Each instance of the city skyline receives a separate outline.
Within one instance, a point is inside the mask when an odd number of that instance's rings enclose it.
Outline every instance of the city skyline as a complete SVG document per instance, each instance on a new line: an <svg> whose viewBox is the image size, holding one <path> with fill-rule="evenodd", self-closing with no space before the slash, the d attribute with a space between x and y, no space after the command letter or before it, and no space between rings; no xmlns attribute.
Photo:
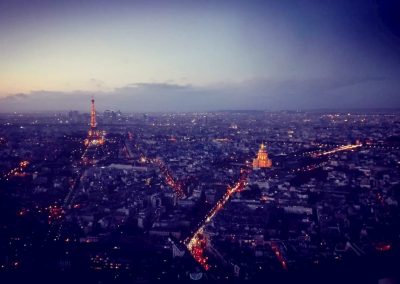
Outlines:
<svg viewBox="0 0 400 284"><path fill-rule="evenodd" d="M161 281L183 283L193 280L234 283L249 281L257 283L376 283L384 280L393 283L398 279L399 237L399 148L399 113L287 112L250 112L164 113L157 115L127 114L109 111L97 116L94 98L85 102L90 114L74 111L56 114L0 114L0 153L4 161L0 166L1 225L0 244L0 278L15 283L30 281L49 283L62 278L61 283L81 282L90 283L124 283Z"/></svg>
<svg viewBox="0 0 400 284"><path fill-rule="evenodd" d="M261 1L197 2L171 1L167 3L160 1L88 1L81 3L77 1L0 1L0 31L2 35L0 50L1 69L0 74L0 112L20 111L85 110L84 101L94 94L98 99L99 110L110 108L125 111L203 111L227 109L272 109L355 108L398 108L400 104L398 93L399 84L396 79L400 75L399 24L395 14L397 4L393 1L372 1L336 1L332 2L292 1L269 2Z"/></svg>

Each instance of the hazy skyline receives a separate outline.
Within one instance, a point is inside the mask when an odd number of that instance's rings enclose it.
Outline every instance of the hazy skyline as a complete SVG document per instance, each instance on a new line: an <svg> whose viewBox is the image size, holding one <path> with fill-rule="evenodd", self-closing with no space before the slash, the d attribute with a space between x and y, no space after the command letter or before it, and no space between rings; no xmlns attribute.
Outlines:
<svg viewBox="0 0 400 284"><path fill-rule="evenodd" d="M8 1L0 0L0 111L87 110L90 95L95 94L100 109L120 109L124 111L195 111L225 109L280 109L400 107L400 81L400 29L397 17L399 5L392 1L208 1Z"/></svg>

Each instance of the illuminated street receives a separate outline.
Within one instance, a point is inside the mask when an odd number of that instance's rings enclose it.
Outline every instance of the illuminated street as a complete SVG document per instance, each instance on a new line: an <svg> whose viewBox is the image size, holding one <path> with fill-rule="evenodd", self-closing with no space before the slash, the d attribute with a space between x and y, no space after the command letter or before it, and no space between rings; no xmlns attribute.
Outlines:
<svg viewBox="0 0 400 284"><path fill-rule="evenodd" d="M3 175L3 179L8 179L10 176L15 175L13 176L23 175L23 170L29 165L29 161L21 161L19 164L19 166L11 170L7 173Z"/></svg>
<svg viewBox="0 0 400 284"><path fill-rule="evenodd" d="M193 236L185 240L185 244L191 253L195 260L201 264L205 270L209 270L210 266L207 262L207 258L208 257L204 256L204 251L207 245L205 238L205 228L207 224L211 222L213 218L219 211L223 209L225 205L234 194L243 190L246 185L246 182L249 171L248 169L242 169L240 178L234 185L233 187L228 186L226 192L223 196L215 205L198 225L198 229L194 232Z"/></svg>
<svg viewBox="0 0 400 284"><path fill-rule="evenodd" d="M343 145L338 147L331 150L330 150L315 154L314 157L318 157L322 156L331 155L339 152L353 150L364 146L360 143L357 144Z"/></svg>

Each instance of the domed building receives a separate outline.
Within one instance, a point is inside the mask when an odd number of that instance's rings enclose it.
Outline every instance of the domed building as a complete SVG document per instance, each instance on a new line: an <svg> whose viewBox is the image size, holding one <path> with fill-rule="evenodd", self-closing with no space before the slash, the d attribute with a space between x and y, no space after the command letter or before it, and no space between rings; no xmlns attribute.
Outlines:
<svg viewBox="0 0 400 284"><path fill-rule="evenodd" d="M272 165L272 161L268 158L268 154L264 143L263 142L260 146L260 148L257 154L257 159L256 157L253 161L253 169L268 168L270 168Z"/></svg>

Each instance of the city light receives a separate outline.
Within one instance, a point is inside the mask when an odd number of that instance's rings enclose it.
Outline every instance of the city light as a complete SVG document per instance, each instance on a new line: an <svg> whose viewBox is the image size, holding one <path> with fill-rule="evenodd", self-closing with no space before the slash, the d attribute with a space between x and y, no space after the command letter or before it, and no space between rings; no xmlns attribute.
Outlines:
<svg viewBox="0 0 400 284"><path fill-rule="evenodd" d="M99 146L104 144L105 143L104 132L97 129L96 115L95 104L94 98L92 96L91 103L90 124L90 128L88 132L88 137L84 141L84 145L88 147L95 146Z"/></svg>
<svg viewBox="0 0 400 284"><path fill-rule="evenodd" d="M358 256L395 253L396 241L375 231L377 221L391 229L398 202L392 188L398 180L396 145L370 139L363 131L364 124L353 134L367 143L344 144L349 138L348 133L334 132L322 127L320 132L314 131L314 125L319 125L320 115L307 115L309 122L296 126L297 114L275 114L293 129L292 137L287 137L287 126L268 128L269 122L253 121L251 114L238 129L229 127L237 114L214 113L215 120L208 120L209 128L203 128L196 114L166 114L149 118L145 116L133 116L119 125L102 123L109 118L99 116L99 122L109 131L107 143L81 145L85 133L76 131L76 127L84 129L88 115L81 116L81 125L64 125L66 134L60 135L59 122L68 120L55 115L54 125L38 120L35 129L42 126L46 134L32 135L22 143L31 144L32 150L7 143L5 154L9 156L1 181L5 194L20 201L12 215L17 219L16 226L35 221L44 229L40 239L33 242L36 234L25 231L6 237L10 251L8 264L0 261L1 270L19 270L26 267L24 251L30 252L40 244L44 251L55 246L60 247L60 269L69 270L76 257L87 257L87 270L122 277L124 270L130 275L136 266L154 269L155 279L172 279L177 272L181 280L189 275L194 279L254 280L271 272L290 274L304 266L310 268L330 260L341 266L349 251ZM361 220L358 237L343 243L352 224L354 216ZM269 131L268 152L264 143L257 149L254 141L263 141L263 133L249 134L260 125ZM151 250L151 258L142 253L139 259L146 259L143 266L136 261L136 252L141 253L142 247ZM93 134L92 127L97 131L97 122L92 119L87 138ZM86 256L79 255L78 250L89 250ZM383 135L378 127L369 131ZM258 151L255 158L253 152L251 147ZM14 128L20 131L19 122Z"/></svg>
<svg viewBox="0 0 400 284"><path fill-rule="evenodd" d="M207 244L205 240L205 233L204 233L206 225L211 222L213 218L225 205L234 194L243 190L247 184L246 181L250 170L246 169L242 169L241 174L238 180L233 187L228 186L226 192L222 197L207 214L199 225L198 229L195 232L192 237L188 238L185 243L188 249L196 261L201 264L204 269L207 270L211 267L207 262L207 257L203 254Z"/></svg>
<svg viewBox="0 0 400 284"><path fill-rule="evenodd" d="M316 157L324 156L334 154L339 152L351 150L356 149L363 146L361 143L359 143L355 144L343 145L328 151L324 151L319 153L314 154L313 156Z"/></svg>

